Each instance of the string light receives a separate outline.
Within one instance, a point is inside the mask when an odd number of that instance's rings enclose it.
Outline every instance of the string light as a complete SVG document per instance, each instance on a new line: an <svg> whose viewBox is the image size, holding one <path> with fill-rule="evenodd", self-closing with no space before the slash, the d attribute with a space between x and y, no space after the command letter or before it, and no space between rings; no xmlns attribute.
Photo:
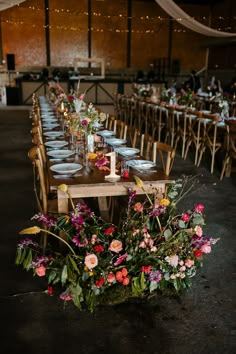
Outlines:
<svg viewBox="0 0 236 354"><path fill-rule="evenodd" d="M176 33L186 33L192 32L178 24L175 19L158 15L159 16L151 16L147 15L139 16L129 16L126 14L118 13L120 14L102 14L99 12L92 12L91 16L103 18L108 19L114 19L116 18L133 20L133 27L131 31L132 33L143 34L152 34L159 33L162 24L157 29L158 23L168 24L171 19L174 23L174 27L173 31ZM69 31L88 32L90 29L73 26L57 25L50 25L30 24L23 21L13 19L5 18L4 20L4 12L1 19L1 23L7 23L13 25L24 25L28 26L46 28ZM236 16L230 17L217 16L217 17L212 18L212 28L215 28L220 31L234 31L236 27L232 25L232 20L236 20ZM89 16L88 12L84 11L77 11L65 8L56 8L52 9L46 8L48 12L56 14L65 14L81 16ZM91 33L92 32L102 33L106 32L125 33L129 33L129 30L120 28L110 28L91 28ZM45 9L33 6L24 6L24 4L19 4L18 8L27 9L34 11L45 11ZM206 16L198 17L191 17L189 16L185 18L178 18L178 21L181 21L185 19L191 19L193 18L203 23L209 20ZM141 25L136 21L142 21L142 26L146 24L147 29L136 29L134 28ZM227 24L224 29L223 21L227 21ZM155 29L149 27L151 26L155 26ZM229 19L231 25L229 27ZM217 23L218 20L221 23Z"/></svg>

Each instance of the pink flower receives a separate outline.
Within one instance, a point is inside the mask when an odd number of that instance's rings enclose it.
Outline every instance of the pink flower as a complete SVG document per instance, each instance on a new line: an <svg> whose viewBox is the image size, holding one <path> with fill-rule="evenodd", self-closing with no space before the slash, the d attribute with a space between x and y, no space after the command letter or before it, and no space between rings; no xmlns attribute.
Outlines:
<svg viewBox="0 0 236 354"><path fill-rule="evenodd" d="M126 252L125 254L117 258L116 263L115 261L114 266L117 266L123 262L123 259L124 261L127 257L128 255Z"/></svg>
<svg viewBox="0 0 236 354"><path fill-rule="evenodd" d="M130 281L128 277L126 277L122 280L124 281L122 282L124 286L127 286L128 285Z"/></svg>
<svg viewBox="0 0 236 354"><path fill-rule="evenodd" d="M204 253L206 253L206 254L211 252L211 246L207 244L203 244L201 247L201 251Z"/></svg>
<svg viewBox="0 0 236 354"><path fill-rule="evenodd" d="M146 244L143 240L141 243L140 241L139 248L141 248L145 249L146 248Z"/></svg>
<svg viewBox="0 0 236 354"><path fill-rule="evenodd" d="M91 269L97 266L98 262L98 259L96 255L94 254L90 254L85 257L85 261L84 262L86 266L90 269Z"/></svg>
<svg viewBox="0 0 236 354"><path fill-rule="evenodd" d="M167 256L166 259L169 264L173 267L177 267L179 259L180 258L176 255L171 255L173 256Z"/></svg>
<svg viewBox="0 0 236 354"><path fill-rule="evenodd" d="M201 226L197 225L194 229L195 232L197 236L201 237L203 233L202 230Z"/></svg>
<svg viewBox="0 0 236 354"><path fill-rule="evenodd" d="M198 203L195 207L195 211L201 213L203 212L204 208L204 206L203 205L199 203L199 205Z"/></svg>
<svg viewBox="0 0 236 354"><path fill-rule="evenodd" d="M142 203L138 202L134 205L134 210L138 212L142 212L143 211L143 207Z"/></svg>
<svg viewBox="0 0 236 354"><path fill-rule="evenodd" d="M94 233L91 237L91 243L94 244L95 244L97 237L96 233L95 235Z"/></svg>
<svg viewBox="0 0 236 354"><path fill-rule="evenodd" d="M110 242L109 250L116 253L119 253L123 248L122 242L118 240L112 240L111 244Z"/></svg>
<svg viewBox="0 0 236 354"><path fill-rule="evenodd" d="M189 259L188 258L185 262L186 267L191 268L194 264L194 260Z"/></svg>
<svg viewBox="0 0 236 354"><path fill-rule="evenodd" d="M42 265L41 265L37 267L36 266L35 272L36 270L36 274L40 277L45 276L46 272L46 267Z"/></svg>
<svg viewBox="0 0 236 354"><path fill-rule="evenodd" d="M73 296L68 293L68 290L66 290L66 291L60 294L60 299L66 301L71 301L73 298Z"/></svg>
<svg viewBox="0 0 236 354"><path fill-rule="evenodd" d="M115 275L113 273L109 273L107 276L107 279L108 283L111 283L115 281Z"/></svg>
<svg viewBox="0 0 236 354"><path fill-rule="evenodd" d="M188 222L190 218L189 214L185 213L183 213L181 217L182 221L187 222Z"/></svg>

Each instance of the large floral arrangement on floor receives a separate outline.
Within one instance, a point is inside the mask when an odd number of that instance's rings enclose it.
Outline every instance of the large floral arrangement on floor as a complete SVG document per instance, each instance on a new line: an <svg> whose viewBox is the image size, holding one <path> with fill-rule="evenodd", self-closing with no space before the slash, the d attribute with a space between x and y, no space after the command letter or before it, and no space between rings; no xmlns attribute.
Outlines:
<svg viewBox="0 0 236 354"><path fill-rule="evenodd" d="M17 247L16 264L46 280L47 292L51 295L58 293L61 299L65 301L73 301L78 308L82 308L84 303L91 312L98 303L114 303L132 297L148 297L157 293L168 294L173 292L178 293L191 286L191 279L203 263L204 259L211 251L212 246L219 240L207 236L203 230L205 224L204 217L204 206L199 203L195 205L190 209L183 212L178 211L177 206L180 201L194 186L190 177L184 177L169 185L163 198L157 199L161 192L153 190L153 194L147 194L140 198L134 190L128 189L128 205L120 228L101 219L82 201L75 205L71 202L73 209L68 215L64 215L54 218L41 213L34 216L33 221L37 224L20 232L21 238ZM48 241L45 250L40 244L40 238L48 235ZM137 188L144 189L142 180L135 176ZM70 195L67 185L60 185L59 189Z"/></svg>

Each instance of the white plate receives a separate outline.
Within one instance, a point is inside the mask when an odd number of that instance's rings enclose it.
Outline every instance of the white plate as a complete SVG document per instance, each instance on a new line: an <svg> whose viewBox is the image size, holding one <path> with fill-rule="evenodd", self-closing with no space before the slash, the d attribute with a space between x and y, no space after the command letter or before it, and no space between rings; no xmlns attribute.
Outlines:
<svg viewBox="0 0 236 354"><path fill-rule="evenodd" d="M44 132L43 135L47 137L54 138L59 137L64 135L62 131L55 131L50 132Z"/></svg>
<svg viewBox="0 0 236 354"><path fill-rule="evenodd" d="M146 160L129 160L128 162L127 160L127 165L133 168L141 169L146 170L150 169L151 168L156 166L156 164L154 162Z"/></svg>
<svg viewBox="0 0 236 354"><path fill-rule="evenodd" d="M61 125L54 123L56 124L43 124L43 128L46 130L48 130L56 128L60 126Z"/></svg>
<svg viewBox="0 0 236 354"><path fill-rule="evenodd" d="M69 142L63 141L47 141L49 142L45 142L45 146L56 149L59 149L69 144L67 143Z"/></svg>
<svg viewBox="0 0 236 354"><path fill-rule="evenodd" d="M98 122L94 122L93 125L94 128L99 128L103 127L103 124Z"/></svg>
<svg viewBox="0 0 236 354"><path fill-rule="evenodd" d="M79 164L73 163L61 163L63 164L59 164L53 165L49 168L53 171L60 174L66 174L66 175L75 173L81 169L83 168L83 166Z"/></svg>
<svg viewBox="0 0 236 354"><path fill-rule="evenodd" d="M115 151L119 153L120 155L125 156L132 156L140 152L140 150L135 148L119 147L120 148L116 148Z"/></svg>
<svg viewBox="0 0 236 354"><path fill-rule="evenodd" d="M42 122L45 124L58 123L58 122L57 118L53 117L44 117L46 118L42 118Z"/></svg>
<svg viewBox="0 0 236 354"><path fill-rule="evenodd" d="M111 145L121 145L126 143L126 140L125 139L113 138L108 138L110 139L106 139L106 142Z"/></svg>
<svg viewBox="0 0 236 354"><path fill-rule="evenodd" d="M74 154L75 153L71 150L66 150L67 149L63 150L53 150L47 151L47 155L51 157L59 159L63 159L68 157Z"/></svg>
<svg viewBox="0 0 236 354"><path fill-rule="evenodd" d="M97 134L102 136L106 137L110 136L115 135L114 131L106 130L101 130L103 131L98 131Z"/></svg>

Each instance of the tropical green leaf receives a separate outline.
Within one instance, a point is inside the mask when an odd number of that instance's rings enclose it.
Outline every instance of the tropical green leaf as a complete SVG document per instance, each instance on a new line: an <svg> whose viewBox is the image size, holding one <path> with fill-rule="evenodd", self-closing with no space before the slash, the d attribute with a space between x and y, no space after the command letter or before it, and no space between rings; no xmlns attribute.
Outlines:
<svg viewBox="0 0 236 354"><path fill-rule="evenodd" d="M203 225L205 224L204 219L201 215L198 215L194 216L194 217L192 221L194 225Z"/></svg>
<svg viewBox="0 0 236 354"><path fill-rule="evenodd" d="M62 270L61 277L61 281L63 287L65 283L66 283L68 275L67 270L67 265L64 265Z"/></svg>
<svg viewBox="0 0 236 354"><path fill-rule="evenodd" d="M179 220L178 223L179 227L183 229L186 227L186 226L183 220Z"/></svg>
<svg viewBox="0 0 236 354"><path fill-rule="evenodd" d="M31 268L32 258L32 252L30 248L28 251L28 253L26 257L25 257L23 265L24 267L27 271Z"/></svg>
<svg viewBox="0 0 236 354"><path fill-rule="evenodd" d="M172 231L170 229L166 229L164 232L164 236L166 241L168 241L168 240L172 235Z"/></svg>
<svg viewBox="0 0 236 354"><path fill-rule="evenodd" d="M48 283L50 284L54 281L58 274L55 270L51 270L49 273L48 278Z"/></svg>

